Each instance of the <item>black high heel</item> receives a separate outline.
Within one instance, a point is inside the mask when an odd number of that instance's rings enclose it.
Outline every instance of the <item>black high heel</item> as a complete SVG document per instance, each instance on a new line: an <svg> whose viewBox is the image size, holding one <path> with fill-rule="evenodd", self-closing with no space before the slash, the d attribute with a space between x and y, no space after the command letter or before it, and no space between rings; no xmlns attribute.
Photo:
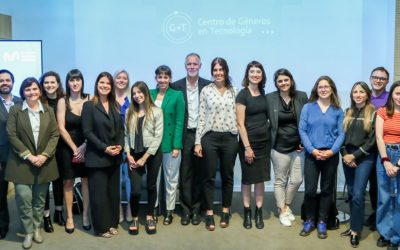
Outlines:
<svg viewBox="0 0 400 250"><path fill-rule="evenodd" d="M354 234L350 235L350 241L351 245L353 248L357 248L359 244L360 236L358 234L352 235Z"/></svg>
<svg viewBox="0 0 400 250"><path fill-rule="evenodd" d="M134 235L138 235L139 231L139 223L138 219L133 219L131 224L128 229L129 233L129 234Z"/></svg>
<svg viewBox="0 0 400 250"><path fill-rule="evenodd" d="M146 229L147 234L151 235L156 233L156 223L154 219L147 219L146 222L145 227L145 231ZM152 229L149 227L153 227Z"/></svg>
<svg viewBox="0 0 400 250"><path fill-rule="evenodd" d="M205 219L206 221L206 229L209 231L214 231L215 229L215 225L214 216L212 215L206 215Z"/></svg>

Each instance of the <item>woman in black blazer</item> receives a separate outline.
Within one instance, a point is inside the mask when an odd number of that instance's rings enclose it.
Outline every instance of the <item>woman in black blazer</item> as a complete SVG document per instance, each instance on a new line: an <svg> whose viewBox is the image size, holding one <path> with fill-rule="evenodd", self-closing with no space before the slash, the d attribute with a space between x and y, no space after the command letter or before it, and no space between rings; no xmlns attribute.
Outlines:
<svg viewBox="0 0 400 250"><path fill-rule="evenodd" d="M83 133L87 141L87 147L85 157L85 164L88 173L90 201L92 222L95 234L107 238L118 233L117 229L119 221L119 199L120 195L119 186L119 180L120 174L119 167L122 157L121 152L124 139L123 125L119 113L119 107L115 100L113 77L107 72L101 72L97 78L95 85L94 96L91 101L86 102L83 107L82 116L82 125Z"/></svg>
<svg viewBox="0 0 400 250"><path fill-rule="evenodd" d="M279 217L280 221L283 226L290 226L295 219L289 206L292 202L303 180L302 171L304 164L304 157L303 148L301 144L298 128L301 110L304 105L308 100L306 93L296 90L295 82L291 73L286 69L278 69L274 75L274 80L277 91L270 93L266 96L268 105L268 110L271 128L271 139L272 143L271 158L273 165L275 176L274 191L277 205L280 214Z"/></svg>

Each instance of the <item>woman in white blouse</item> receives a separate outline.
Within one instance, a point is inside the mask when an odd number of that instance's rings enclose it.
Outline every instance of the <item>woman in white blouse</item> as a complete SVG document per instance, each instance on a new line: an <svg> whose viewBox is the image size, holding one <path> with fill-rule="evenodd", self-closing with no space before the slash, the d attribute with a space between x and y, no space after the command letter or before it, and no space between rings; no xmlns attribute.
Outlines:
<svg viewBox="0 0 400 250"><path fill-rule="evenodd" d="M228 227L230 216L229 209L231 205L233 188L233 171L238 148L238 142L237 138L238 130L236 123L235 103L235 99L237 92L233 87L229 75L229 69L225 59L216 57L211 64L211 72L215 82L203 88L200 96L199 119L196 133L195 148L195 154L203 159L203 165L204 189L206 213L206 226L207 230L212 231L216 228L213 216L213 204L215 177L218 165L220 166L222 185L222 212L220 224L222 228Z"/></svg>

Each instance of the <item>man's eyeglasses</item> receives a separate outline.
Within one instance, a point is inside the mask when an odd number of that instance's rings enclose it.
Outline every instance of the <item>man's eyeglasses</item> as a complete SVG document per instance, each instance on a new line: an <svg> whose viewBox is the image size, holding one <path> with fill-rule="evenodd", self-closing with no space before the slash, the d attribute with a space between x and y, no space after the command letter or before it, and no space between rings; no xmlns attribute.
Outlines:
<svg viewBox="0 0 400 250"><path fill-rule="evenodd" d="M388 79L384 77L372 76L370 77L374 80L385 81L389 80Z"/></svg>

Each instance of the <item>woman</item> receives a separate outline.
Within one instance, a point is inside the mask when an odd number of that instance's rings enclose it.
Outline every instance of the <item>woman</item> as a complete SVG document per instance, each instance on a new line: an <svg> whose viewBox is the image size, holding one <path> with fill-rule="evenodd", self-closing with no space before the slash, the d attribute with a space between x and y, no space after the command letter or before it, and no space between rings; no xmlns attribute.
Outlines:
<svg viewBox="0 0 400 250"><path fill-rule="evenodd" d="M125 115L126 111L129 106L129 100L128 96L129 92L129 76L128 72L124 70L119 70L114 75L114 86L115 90L116 100L120 107L120 115L123 122L125 122ZM123 196L122 191L125 190L125 195L127 203L130 201L130 192L131 194L130 185L131 187L130 179L128 173L128 165L124 160L120 167L120 184L121 202L122 202ZM132 218L131 209L129 205L126 206L125 218L127 222L131 222ZM124 219L124 213L122 203L120 204L120 209L119 222L121 223ZM125 159L125 154L123 156ZM125 187L125 189L122 188Z"/></svg>
<svg viewBox="0 0 400 250"><path fill-rule="evenodd" d="M58 179L58 173L56 160L54 156L59 136L56 120L52 109L41 103L40 98L42 93L41 86L35 78L30 77L25 79L22 83L20 89L20 95L23 101L22 105L18 104L11 107L7 124L7 129L11 147L8 162L6 167L5 180L13 182L15 187L15 197L20 220L25 238L22 244L23 249L29 249L32 245L32 240L38 243L43 243L43 238L40 232L46 196L48 189L49 182Z"/></svg>
<svg viewBox="0 0 400 250"><path fill-rule="evenodd" d="M83 198L82 225L85 230L90 230L91 226L89 218L89 197L87 177L87 173L84 167L86 144L81 127L82 118L81 114L84 103L89 100L89 95L83 92L84 86L84 79L82 73L76 69L69 71L66 77L66 96L58 101L57 110L57 116L58 126L62 139L61 146L61 150L63 162L62 171L62 176L64 180L64 196L66 205L67 219L65 226L65 231L69 234L73 233L75 227L72 208L73 202L73 189L75 178L80 177L81 179L82 194Z"/></svg>
<svg viewBox="0 0 400 250"><path fill-rule="evenodd" d="M343 164L343 168L346 180L348 191L351 219L349 229L341 233L342 236L351 236L350 243L353 247L359 246L360 235L363 228L364 220L364 200L365 192L369 176L374 165L375 153L376 153L375 144L375 134L374 123L375 111L374 107L371 103L371 91L365 82L356 82L353 86L350 93L351 107L346 110L344 121L345 140L341 150Z"/></svg>
<svg viewBox="0 0 400 250"><path fill-rule="evenodd" d="M125 149L129 166L129 172L132 194L131 193L130 203L133 219L131 226L129 228L129 233L133 235L137 235L139 231L139 222L138 218L140 197L142 189L141 185L142 181L142 176L147 173L147 181L148 203L146 218L146 232L149 234L156 234L156 224L154 218L154 208L157 197L157 186L156 184L162 158L162 153L160 147L163 134L163 111L155 105L150 97L149 90L146 83L139 81L132 86L131 93L131 103L127 112L125 124Z"/></svg>
<svg viewBox="0 0 400 250"><path fill-rule="evenodd" d="M95 85L94 97L83 105L82 116L86 118L82 120L82 127L83 133L87 141L87 147L85 155L85 164L88 175L92 223L95 234L102 237L107 238L118 234L119 212L120 195L119 188L119 176L120 172L119 167L122 161L122 147L124 139L124 134L123 125L119 113L119 106L115 99L114 85L112 76L107 72L103 72L98 75Z"/></svg>
<svg viewBox="0 0 400 250"><path fill-rule="evenodd" d="M268 124L267 107L267 103L264 93L264 89L266 81L266 75L263 67L258 61L252 61L247 65L244 78L242 84L244 87L238 94L236 98L236 111L237 123L240 135L239 150L239 154L242 170L242 192L244 208L244 218L243 225L247 230L252 227L250 202L251 198L251 187L254 183L254 188L256 204L255 211L255 218L256 228L261 229L264 227L262 216L262 209L265 185L264 187L264 182L270 180L270 129Z"/></svg>
<svg viewBox="0 0 400 250"><path fill-rule="evenodd" d="M42 88L44 92L42 96L42 103L47 103L53 110L55 114L57 110L57 103L59 99L64 97L64 91L61 84L61 80L59 74L53 71L49 71L42 75L40 79L40 83ZM53 221L57 223L61 226L65 226L65 221L63 215L63 180L61 175L62 163L62 156L60 148L61 146L60 141L59 141L55 155L60 176L59 178L52 182L52 193L53 193L55 209L53 217ZM43 217L44 224L44 228L45 232L50 233L54 231L50 217L50 201L49 190L46 196L46 200Z"/></svg>
<svg viewBox="0 0 400 250"><path fill-rule="evenodd" d="M164 133L162 138L161 147L163 155L163 171L166 190L166 212L163 223L164 225L168 225L172 223L176 200L176 196L179 177L179 170L181 158L182 140L185 108L185 104L182 92L170 88L170 84L172 79L172 74L171 70L168 66L162 65L155 70L155 78L157 82L157 89L151 90L150 94L156 106L160 107L163 111L164 117Z"/></svg>
<svg viewBox="0 0 400 250"><path fill-rule="evenodd" d="M233 171L238 148L238 143L237 138L238 130L236 120L236 112L235 105L236 91L233 87L229 75L229 68L225 59L217 57L211 62L211 72L214 79L214 82L204 87L200 95L200 99L198 125L196 132L195 147L195 154L203 158L202 163L203 165L204 189L206 214L206 229L210 231L215 231L215 225L213 207L215 177L219 161L220 171L221 169L222 189L222 213L220 223L220 227L225 228L229 226L230 212L230 208L232 200L233 186Z"/></svg>
<svg viewBox="0 0 400 250"><path fill-rule="evenodd" d="M299 127L300 137L306 151L305 156L304 179L305 185L304 207L306 220L300 235L307 236L315 229L315 220L317 220L318 238L323 239L327 238L327 229L326 224L331 207L333 203L333 193L335 189L335 183L337 168L339 161L339 151L344 139L343 122L344 114L340 106L336 85L332 79L328 76L321 76L317 80L311 92L310 99L310 103L305 104L301 112ZM315 210L318 206L317 191L319 176L321 176L320 187L319 211ZM316 211L318 214L319 218L315 218Z"/></svg>
<svg viewBox="0 0 400 250"><path fill-rule="evenodd" d="M283 68L276 71L274 75L274 81L277 91L270 93L266 96L268 105L268 110L271 127L271 142L272 147L271 156L275 174L274 191L276 203L279 213L279 217L280 223L284 226L291 226L295 218L290 207L303 180L304 156L303 148L298 130L301 110L308 100L306 93L296 90L296 85L292 75L289 70Z"/></svg>
<svg viewBox="0 0 400 250"><path fill-rule="evenodd" d="M391 87L389 93L389 97L386 103L385 107L380 108L377 113L375 130L377 145L379 153L377 163L378 196L377 221L377 230L381 236L379 241L382 247L388 245L387 249L392 250L398 249L400 241L400 227L398 222L400 221L400 197L397 191L400 186L400 173L399 175L400 164L400 81L396 81Z"/></svg>

